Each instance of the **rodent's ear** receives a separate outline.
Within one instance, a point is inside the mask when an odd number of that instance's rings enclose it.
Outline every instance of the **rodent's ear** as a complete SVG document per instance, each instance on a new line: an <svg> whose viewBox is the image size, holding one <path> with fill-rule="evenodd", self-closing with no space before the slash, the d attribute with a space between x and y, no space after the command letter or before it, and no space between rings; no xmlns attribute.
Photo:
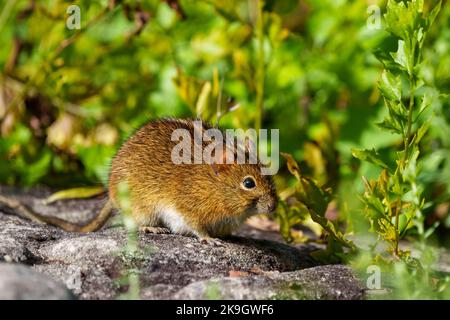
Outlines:
<svg viewBox="0 0 450 320"><path fill-rule="evenodd" d="M210 164L210 166L214 172L216 176L221 172L227 168L228 168L229 164L227 166L227 156L234 155L231 150L231 154L229 149L225 147L226 148L222 149L221 149L220 153L216 156L218 157L213 157L212 161ZM229 152L226 151L228 150Z"/></svg>
<svg viewBox="0 0 450 320"><path fill-rule="evenodd" d="M225 164L223 164L211 163L210 166L212 170L213 170L215 175L218 176L221 171L223 171Z"/></svg>
<svg viewBox="0 0 450 320"><path fill-rule="evenodd" d="M256 145L254 141L250 138L246 138L245 141L244 148L245 146L245 151L250 154L252 154L256 149Z"/></svg>

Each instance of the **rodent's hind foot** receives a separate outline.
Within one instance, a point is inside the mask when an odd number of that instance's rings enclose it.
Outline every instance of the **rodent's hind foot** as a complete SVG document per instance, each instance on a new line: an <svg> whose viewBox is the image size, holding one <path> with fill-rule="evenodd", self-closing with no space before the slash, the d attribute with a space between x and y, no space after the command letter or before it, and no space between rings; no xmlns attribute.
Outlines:
<svg viewBox="0 0 450 320"><path fill-rule="evenodd" d="M211 245L217 247L222 247L225 245L223 241L217 238L205 237L201 237L197 239L201 242L199 243Z"/></svg>
<svg viewBox="0 0 450 320"><path fill-rule="evenodd" d="M138 229L141 231L146 233L161 234L170 234L171 232L168 228L162 227L154 227L146 226L142 226Z"/></svg>

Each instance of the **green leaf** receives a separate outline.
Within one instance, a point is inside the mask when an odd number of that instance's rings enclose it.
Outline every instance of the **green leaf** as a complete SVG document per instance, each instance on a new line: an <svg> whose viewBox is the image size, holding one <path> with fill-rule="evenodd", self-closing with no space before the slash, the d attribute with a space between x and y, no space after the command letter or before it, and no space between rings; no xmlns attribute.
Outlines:
<svg viewBox="0 0 450 320"><path fill-rule="evenodd" d="M364 197L365 202L368 207L372 209L372 214L368 215L373 219L377 219L383 217L385 214L384 206L383 205L379 198L371 194L366 194Z"/></svg>
<svg viewBox="0 0 450 320"><path fill-rule="evenodd" d="M398 47L396 52L391 54L394 60L402 69L407 71L409 75L411 75L413 70L414 64L414 60L410 46L402 40L398 40Z"/></svg>
<svg viewBox="0 0 450 320"><path fill-rule="evenodd" d="M422 99L421 103L419 107L419 111L416 117L415 122L419 119L421 115L431 104L433 100L433 99L429 93L427 91L422 98Z"/></svg>
<svg viewBox="0 0 450 320"><path fill-rule="evenodd" d="M386 7L387 13L384 15L387 29L388 33L389 32L404 40L409 40L410 36L408 31L412 29L411 24L415 19L416 12L412 6L406 6L403 1L397 2L394 0L389 0Z"/></svg>
<svg viewBox="0 0 450 320"><path fill-rule="evenodd" d="M393 71L394 70L401 70L399 65L394 61L392 55L388 53L381 49L377 48L378 49L375 49L373 53L378 60L382 63L385 69Z"/></svg>
<svg viewBox="0 0 450 320"><path fill-rule="evenodd" d="M308 178L301 176L297 185L296 191L296 195L299 201L308 207L308 209L313 209L317 214L324 217L329 203L331 199L331 195L329 191L321 188L312 180Z"/></svg>
<svg viewBox="0 0 450 320"><path fill-rule="evenodd" d="M390 130L395 133L403 134L405 125L407 121L407 111L401 101L397 102L390 100L385 99L385 103L388 109L389 116L385 118L383 122L379 123L379 126L383 127Z"/></svg>
<svg viewBox="0 0 450 320"><path fill-rule="evenodd" d="M385 169L389 169L388 165L381 159L378 153L374 149L370 150L366 149L365 150L361 149L352 149L352 155L357 158L361 160L367 161L371 163L375 164Z"/></svg>
<svg viewBox="0 0 450 320"><path fill-rule="evenodd" d="M423 42L425 38L426 33L425 33L423 28L421 26L415 33L417 41L418 41L420 49L422 47L423 43Z"/></svg>
<svg viewBox="0 0 450 320"><path fill-rule="evenodd" d="M442 223L439 221L437 221L425 231L424 236L425 239L429 238L439 226ZM449 216L450 218L450 215Z"/></svg>
<svg viewBox="0 0 450 320"><path fill-rule="evenodd" d="M414 225L413 220L411 214L403 214L399 216L399 229L398 229L400 237L403 237L407 230L413 227Z"/></svg>
<svg viewBox="0 0 450 320"><path fill-rule="evenodd" d="M390 191L394 193L394 194L398 196L402 196L403 192L403 187L402 189L403 183L403 181L401 171L397 169L393 175L391 177L391 187ZM403 158L403 152L399 152L397 153L399 157L400 158Z"/></svg>
<svg viewBox="0 0 450 320"><path fill-rule="evenodd" d="M399 125L397 121L394 121L390 118L385 118L382 122L376 123L377 126L383 129L385 129L397 134L402 134L402 128L400 124Z"/></svg>
<svg viewBox="0 0 450 320"><path fill-rule="evenodd" d="M416 135L415 142L417 144L419 144L422 139L428 130L430 126L430 123L427 122L427 123L422 124L419 128Z"/></svg>
<svg viewBox="0 0 450 320"><path fill-rule="evenodd" d="M417 147L414 147L411 151L409 156L405 167L403 171L403 179L406 181L414 182L416 178L417 174L417 159L419 155L420 152Z"/></svg>
<svg viewBox="0 0 450 320"><path fill-rule="evenodd" d="M429 28L432 24L433 24L437 16L440 11L442 3L442 0L439 0L438 2L433 8L430 12L427 18L427 23Z"/></svg>
<svg viewBox="0 0 450 320"><path fill-rule="evenodd" d="M297 184L296 193L298 200L304 204L307 208L312 220L322 226L328 233L331 237L340 243L352 249L355 248L353 243L345 238L343 234L337 229L333 222L326 218L325 215L328 205L331 200L331 194L330 190L325 190L316 185L316 183L312 180L302 176Z"/></svg>
<svg viewBox="0 0 450 320"><path fill-rule="evenodd" d="M325 217L318 214L313 210L309 210L309 212L313 221L321 225L328 233L332 238L340 243L353 250L355 249L355 246L352 241L349 240L345 238L341 231L338 230L332 222Z"/></svg>
<svg viewBox="0 0 450 320"><path fill-rule="evenodd" d="M384 70L382 74L381 79L379 83L379 88L382 92L383 96L390 100L399 101L401 100L401 82L400 77L396 77L392 75L389 71Z"/></svg>
<svg viewBox="0 0 450 320"><path fill-rule="evenodd" d="M424 4L424 0L417 0L413 1L413 4L415 4L416 10L420 13L424 12L423 11Z"/></svg>

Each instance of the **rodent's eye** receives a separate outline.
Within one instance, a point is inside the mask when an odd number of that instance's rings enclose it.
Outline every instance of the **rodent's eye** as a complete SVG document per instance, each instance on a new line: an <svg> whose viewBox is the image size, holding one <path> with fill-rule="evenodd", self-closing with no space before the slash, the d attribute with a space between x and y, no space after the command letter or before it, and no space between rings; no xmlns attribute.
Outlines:
<svg viewBox="0 0 450 320"><path fill-rule="evenodd" d="M256 185L255 181L253 177L247 177L243 180L242 184L245 189L252 189L256 187Z"/></svg>

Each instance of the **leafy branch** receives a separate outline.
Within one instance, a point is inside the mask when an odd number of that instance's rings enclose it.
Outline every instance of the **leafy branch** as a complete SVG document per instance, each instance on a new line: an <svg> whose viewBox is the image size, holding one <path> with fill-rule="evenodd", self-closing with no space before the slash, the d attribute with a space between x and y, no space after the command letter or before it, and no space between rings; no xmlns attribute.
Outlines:
<svg viewBox="0 0 450 320"><path fill-rule="evenodd" d="M393 170L384 162L375 150L353 150L353 157L373 163L383 170L377 180L365 181L365 191L363 198L366 208L366 213L371 223L373 231L377 232L379 236L389 243L395 256L402 256L403 252L399 252L399 240L407 230L415 226L422 238L424 234L422 211L425 201L422 195L423 188L417 180L418 170L419 144L428 129L427 122L420 119L425 109L431 105L431 98L426 94L421 97L416 97L417 92L425 83L421 76L422 54L423 47L426 36L441 7L441 1L434 5L428 13L424 11L424 1L418 0L413 0L406 2L398 2L389 0L387 4L387 11L384 16L387 30L398 42L397 51L388 53L380 51L375 54L382 63L384 68L379 84L379 88L389 113L378 126L402 137L402 149L396 153L396 166Z"/></svg>

